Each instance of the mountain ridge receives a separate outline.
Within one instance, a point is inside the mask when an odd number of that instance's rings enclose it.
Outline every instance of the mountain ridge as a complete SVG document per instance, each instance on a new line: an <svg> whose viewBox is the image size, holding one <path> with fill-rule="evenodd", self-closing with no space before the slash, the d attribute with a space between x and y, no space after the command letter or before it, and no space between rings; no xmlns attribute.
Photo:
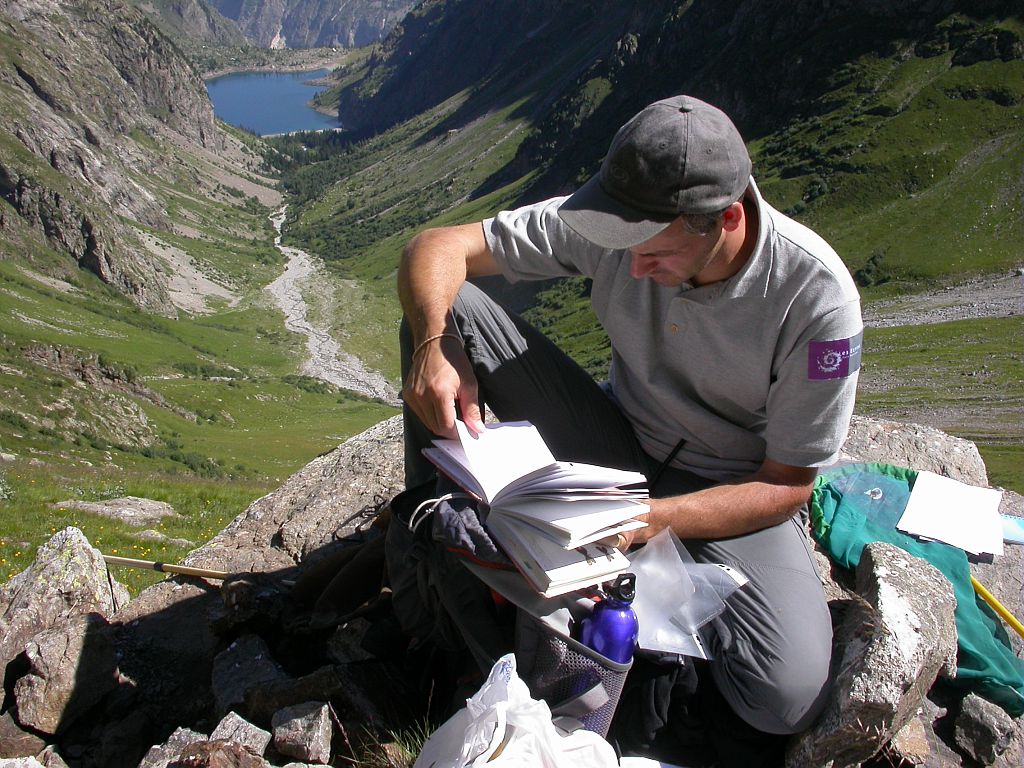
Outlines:
<svg viewBox="0 0 1024 768"><path fill-rule="evenodd" d="M141 305L164 314L174 310L158 265L141 244L137 227L159 231L167 229L164 207L146 186L146 177L171 164L145 147L161 134L177 134L204 150L219 152L225 147L201 80L169 40L135 9L113 0L96 0L71 4L48 0L0 3L5 39L1 88L7 122L0 145L0 193L10 206L3 218L7 228L26 226L42 234L50 244ZM88 69L68 65L76 57L92 62Z"/></svg>
<svg viewBox="0 0 1024 768"><path fill-rule="evenodd" d="M408 0L274 0L258 2L254 0L184 0L200 7L208 6L220 16L229 20L255 45L266 48L359 47L377 42L397 23L414 4Z"/></svg>

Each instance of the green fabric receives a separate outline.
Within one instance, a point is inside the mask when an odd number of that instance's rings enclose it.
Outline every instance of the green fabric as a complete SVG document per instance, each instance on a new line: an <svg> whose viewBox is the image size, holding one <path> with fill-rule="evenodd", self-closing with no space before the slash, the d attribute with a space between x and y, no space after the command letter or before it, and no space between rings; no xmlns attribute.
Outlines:
<svg viewBox="0 0 1024 768"><path fill-rule="evenodd" d="M997 615L974 591L970 578L969 563L963 550L940 542L919 540L896 529L895 525L903 511L917 475L916 471L884 464L850 464L822 474L817 480L811 501L811 518L814 535L836 563L855 570L865 544L876 541L889 543L929 562L941 571L951 583L957 600L955 619L958 633L957 684L997 704L1014 717L1024 714L1024 662L1015 656L1005 627Z"/></svg>

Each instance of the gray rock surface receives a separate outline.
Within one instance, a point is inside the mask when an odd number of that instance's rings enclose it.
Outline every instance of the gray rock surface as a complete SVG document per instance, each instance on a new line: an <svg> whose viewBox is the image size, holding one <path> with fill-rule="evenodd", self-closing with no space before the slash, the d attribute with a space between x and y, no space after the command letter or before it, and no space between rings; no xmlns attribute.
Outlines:
<svg viewBox="0 0 1024 768"><path fill-rule="evenodd" d="M214 658L212 674L212 683L217 712L225 714L230 710L244 704L246 691L262 683L288 679L288 676L272 656L269 648L259 635L249 634L239 638Z"/></svg>
<svg viewBox="0 0 1024 768"><path fill-rule="evenodd" d="M140 497L129 496L101 501L92 501L68 500L50 505L54 508L72 509L117 520L131 526L138 527L158 523L165 517L180 517L170 504Z"/></svg>
<svg viewBox="0 0 1024 768"><path fill-rule="evenodd" d="M230 741L242 746L255 755L263 755L272 738L271 733L249 722L234 712L229 712L221 721L210 735L210 740L221 740Z"/></svg>
<svg viewBox="0 0 1024 768"><path fill-rule="evenodd" d="M888 544L874 543L866 546L857 571L857 592L863 598L851 606L834 642L840 650L832 699L827 709L811 729L793 740L787 755L787 768L814 768L828 764L838 768L855 767L875 754L915 716L938 674L955 675L956 631L953 615L955 600L950 583L930 564Z"/></svg>
<svg viewBox="0 0 1024 768"><path fill-rule="evenodd" d="M40 633L91 613L109 616L129 602L129 595L126 588L108 575L100 552L92 547L79 529L69 527L57 533L38 549L36 558L28 568L0 587L0 669L5 668L15 657L24 652L27 642ZM4 704L3 692L0 688L0 704Z"/></svg>
<svg viewBox="0 0 1024 768"><path fill-rule="evenodd" d="M281 754L309 762L327 764L331 756L331 739L333 730L328 703L320 701L311 701L285 708L275 713L272 719L274 747Z"/></svg>
<svg viewBox="0 0 1024 768"><path fill-rule="evenodd" d="M47 747L35 757L46 768L70 768L60 755L56 751L52 745Z"/></svg>
<svg viewBox="0 0 1024 768"><path fill-rule="evenodd" d="M178 758L186 746L208 740L206 735L184 728L177 728L163 744L152 746L146 753L137 768L167 768L170 763Z"/></svg>
<svg viewBox="0 0 1024 768"><path fill-rule="evenodd" d="M8 758L36 756L46 746L45 742L38 736L22 730L15 721L10 710L0 715L0 757Z"/></svg>
<svg viewBox="0 0 1024 768"><path fill-rule="evenodd" d="M252 503L249 508L204 547L188 557L188 565L218 568L235 572L268 571L290 566L368 523L373 512L402 489L404 460L401 441L402 429L400 416L384 421L353 437L333 451L315 459L285 481L280 488Z"/></svg>
<svg viewBox="0 0 1024 768"><path fill-rule="evenodd" d="M864 462L882 462L920 470L928 470L971 485L988 487L987 470L975 444L927 426L865 417L854 415L842 451L842 460Z"/></svg>
<svg viewBox="0 0 1024 768"><path fill-rule="evenodd" d="M118 685L117 661L107 621L97 614L91 614L36 634L26 645L25 653L30 670L14 683L14 696L17 706L17 719L21 725L43 733L56 734L67 729L72 723Z"/></svg>
<svg viewBox="0 0 1024 768"><path fill-rule="evenodd" d="M182 751L178 759L173 762L173 768L270 768L270 763L261 757L252 754L243 747L228 741L204 741L188 745Z"/></svg>
<svg viewBox="0 0 1024 768"><path fill-rule="evenodd" d="M911 718L891 739L888 748L891 754L897 756L900 761L912 765L923 765L931 757L932 751L929 739L931 723L926 723L920 714Z"/></svg>
<svg viewBox="0 0 1024 768"><path fill-rule="evenodd" d="M163 580L145 590L116 615L116 641L121 671L135 682L139 690L151 692L137 705L149 715L154 723L166 723L171 726L194 724L214 707L210 685L213 658L224 646L213 627L223 611L216 583L193 578Z"/></svg>
<svg viewBox="0 0 1024 768"><path fill-rule="evenodd" d="M248 690L245 700L245 711L254 722L271 724L273 716L277 711L312 700L328 701L342 695L347 699L360 696L359 686L343 666L325 666L301 677L273 680L253 686ZM364 722L371 721L372 706L367 705L355 708L364 716Z"/></svg>
<svg viewBox="0 0 1024 768"><path fill-rule="evenodd" d="M957 746L972 758L983 765L992 765L1009 747L1015 734L1015 725L1012 719L999 707L971 693L962 701L962 709L955 722L955 738Z"/></svg>

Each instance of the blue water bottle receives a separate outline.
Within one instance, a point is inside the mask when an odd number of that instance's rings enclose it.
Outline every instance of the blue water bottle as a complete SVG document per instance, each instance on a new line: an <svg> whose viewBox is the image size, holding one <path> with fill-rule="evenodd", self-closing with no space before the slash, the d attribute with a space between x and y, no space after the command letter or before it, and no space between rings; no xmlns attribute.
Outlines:
<svg viewBox="0 0 1024 768"><path fill-rule="evenodd" d="M627 663L632 659L638 635L638 619L631 605L635 595L636 576L630 572L619 575L614 582L606 591L606 598L596 604L591 615L581 621L580 642L605 657L618 663Z"/></svg>

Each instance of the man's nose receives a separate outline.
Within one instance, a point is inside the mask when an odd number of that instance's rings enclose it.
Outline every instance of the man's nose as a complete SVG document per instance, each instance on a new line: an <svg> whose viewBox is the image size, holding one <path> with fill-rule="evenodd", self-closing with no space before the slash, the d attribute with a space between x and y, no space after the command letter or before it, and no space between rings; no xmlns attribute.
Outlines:
<svg viewBox="0 0 1024 768"><path fill-rule="evenodd" d="M631 252L631 276L635 279L640 279L645 277L651 273L655 266L654 260L635 253Z"/></svg>

